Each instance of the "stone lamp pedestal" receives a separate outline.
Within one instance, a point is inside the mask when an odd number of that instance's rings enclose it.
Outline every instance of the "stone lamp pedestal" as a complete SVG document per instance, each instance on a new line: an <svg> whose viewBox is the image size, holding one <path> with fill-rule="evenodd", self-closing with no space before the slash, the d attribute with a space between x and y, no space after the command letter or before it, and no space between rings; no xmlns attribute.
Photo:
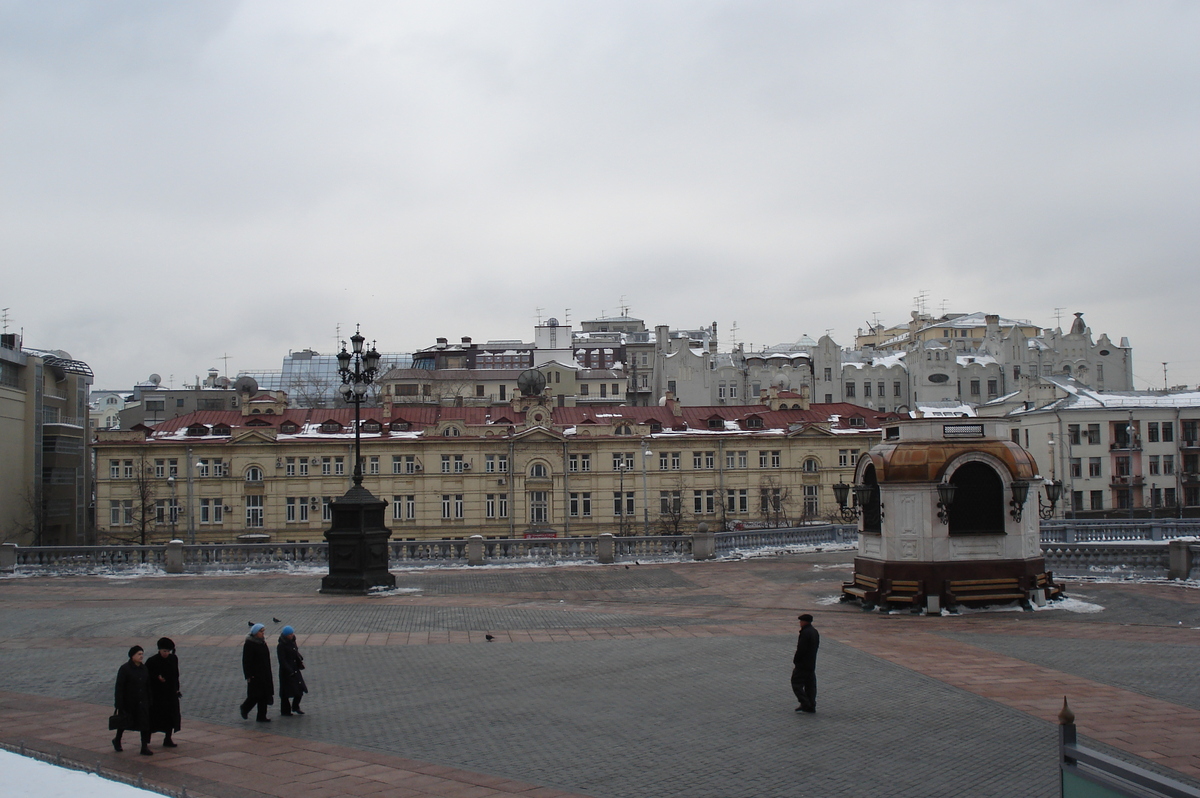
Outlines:
<svg viewBox="0 0 1200 798"><path fill-rule="evenodd" d="M340 498L332 502L332 524L325 534L328 546L329 574L322 579L320 592L325 594L364 595L374 588L391 588L395 586L395 578L389 571L389 547L390 532L384 525L384 515L387 502L374 496L360 485L356 485Z"/></svg>

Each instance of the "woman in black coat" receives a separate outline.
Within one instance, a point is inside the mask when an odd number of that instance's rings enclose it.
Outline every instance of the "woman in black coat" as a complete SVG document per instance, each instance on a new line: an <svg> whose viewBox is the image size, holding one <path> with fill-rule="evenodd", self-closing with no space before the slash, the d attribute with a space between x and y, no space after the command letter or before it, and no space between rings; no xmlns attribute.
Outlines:
<svg viewBox="0 0 1200 798"><path fill-rule="evenodd" d="M281 715L288 716L294 713L300 715L305 714L299 707L303 694L308 692L303 676L301 672L304 668L304 659L299 652L294 629L290 626L285 626L281 632L277 646L277 656L279 671L281 706Z"/></svg>
<svg viewBox="0 0 1200 798"><path fill-rule="evenodd" d="M247 683L247 696L240 708L242 718L247 719L250 708L257 706L256 721L261 722L271 722L267 715L267 705L274 703L274 684L269 647L265 639L265 628L263 624L254 624L244 642L242 661L243 673Z"/></svg>
<svg viewBox="0 0 1200 798"><path fill-rule="evenodd" d="M136 729L141 734L141 755L153 755L148 746L150 738L150 716L151 700L148 670L143 663L144 651L140 646L133 646L128 653L128 661L119 668L116 680L114 705L121 722L112 741L114 749L118 752L122 751L122 737L126 729Z"/></svg>
<svg viewBox="0 0 1200 798"><path fill-rule="evenodd" d="M149 676L149 687L152 701L150 715L150 733L160 732L165 735L162 745L168 748L177 747L172 738L173 732L179 731L181 726L179 665L175 650L175 645L171 639L163 637L157 641L158 654L149 658L145 663Z"/></svg>

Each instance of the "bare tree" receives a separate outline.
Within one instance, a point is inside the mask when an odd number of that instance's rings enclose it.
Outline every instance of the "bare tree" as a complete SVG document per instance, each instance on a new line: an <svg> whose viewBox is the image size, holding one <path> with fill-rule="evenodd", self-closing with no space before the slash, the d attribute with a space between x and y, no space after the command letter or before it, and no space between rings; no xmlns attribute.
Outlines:
<svg viewBox="0 0 1200 798"><path fill-rule="evenodd" d="M17 502L17 508L13 513L2 542L18 542L24 539L31 540L34 546L42 546L45 525L46 511L38 491L32 486L27 486L20 491Z"/></svg>
<svg viewBox="0 0 1200 798"><path fill-rule="evenodd" d="M659 497L659 514L655 523L661 535L679 535L684 527L687 516L682 500L682 479L678 478L667 490L660 490Z"/></svg>
<svg viewBox="0 0 1200 798"><path fill-rule="evenodd" d="M108 542L116 543L146 545L155 520L155 493L154 471L144 446L140 451L133 465L133 481L132 514L133 528L130 534L123 534L123 530L119 532L111 528L104 535Z"/></svg>
<svg viewBox="0 0 1200 798"><path fill-rule="evenodd" d="M778 478L774 476L763 477L760 483L760 513L767 524L773 527L779 527L787 525L788 519L788 512L791 502L791 493L790 488L783 486Z"/></svg>
<svg viewBox="0 0 1200 798"><path fill-rule="evenodd" d="M307 408L324 408L334 406L338 397L337 388L341 385L340 380L316 372L306 371L295 375L286 387L289 398L289 403L296 407Z"/></svg>

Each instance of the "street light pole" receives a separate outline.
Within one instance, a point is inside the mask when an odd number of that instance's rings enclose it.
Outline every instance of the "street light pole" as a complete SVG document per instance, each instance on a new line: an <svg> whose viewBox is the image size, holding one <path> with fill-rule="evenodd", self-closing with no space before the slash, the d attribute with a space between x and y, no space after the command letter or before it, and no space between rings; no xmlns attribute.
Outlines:
<svg viewBox="0 0 1200 798"><path fill-rule="evenodd" d="M647 447L646 442L643 440L642 449L642 469L644 529L643 534L648 536L650 533L648 496L647 477L647 458L653 454Z"/></svg>
<svg viewBox="0 0 1200 798"><path fill-rule="evenodd" d="M352 353L343 346L337 357L339 364L338 372L342 380L340 391L344 400L353 403L355 411L355 461L353 473L354 486L361 486L363 477L361 450L361 430L360 407L370 385L377 375L380 356L374 345L367 353L363 351L365 338L356 328L356 333L351 337Z"/></svg>

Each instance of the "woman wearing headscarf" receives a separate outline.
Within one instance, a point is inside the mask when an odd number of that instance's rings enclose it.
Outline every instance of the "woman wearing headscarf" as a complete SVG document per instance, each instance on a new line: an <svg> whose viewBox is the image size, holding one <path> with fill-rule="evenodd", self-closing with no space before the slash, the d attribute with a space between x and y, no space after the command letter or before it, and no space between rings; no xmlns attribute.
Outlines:
<svg viewBox="0 0 1200 798"><path fill-rule="evenodd" d="M244 643L242 661L243 673L247 683L247 696L240 708L242 718L247 719L250 708L257 706L256 721L261 722L271 722L267 715L267 706L274 702L274 684L269 647L265 639L265 628L263 624L257 623L252 625Z"/></svg>
<svg viewBox="0 0 1200 798"><path fill-rule="evenodd" d="M281 715L304 714L299 705L304 694L308 692L303 676L301 672L304 668L304 660L299 651L293 626L286 626L282 629L277 646L277 656L279 671L281 706Z"/></svg>
<svg viewBox="0 0 1200 798"><path fill-rule="evenodd" d="M112 741L114 749L118 752L122 751L122 737L126 729L136 730L140 733L141 743L140 755L153 755L148 746L150 738L150 716L151 700L148 670L143 663L144 651L142 647L134 645L128 652L128 660L119 668L116 680L114 705L121 722Z"/></svg>
<svg viewBox="0 0 1200 798"><path fill-rule="evenodd" d="M150 733L160 732L164 734L163 747L172 748L177 746L172 740L172 733L181 730L179 665L175 650L175 645L170 638L162 637L156 643L158 653L145 661L149 677L149 687L151 695Z"/></svg>

